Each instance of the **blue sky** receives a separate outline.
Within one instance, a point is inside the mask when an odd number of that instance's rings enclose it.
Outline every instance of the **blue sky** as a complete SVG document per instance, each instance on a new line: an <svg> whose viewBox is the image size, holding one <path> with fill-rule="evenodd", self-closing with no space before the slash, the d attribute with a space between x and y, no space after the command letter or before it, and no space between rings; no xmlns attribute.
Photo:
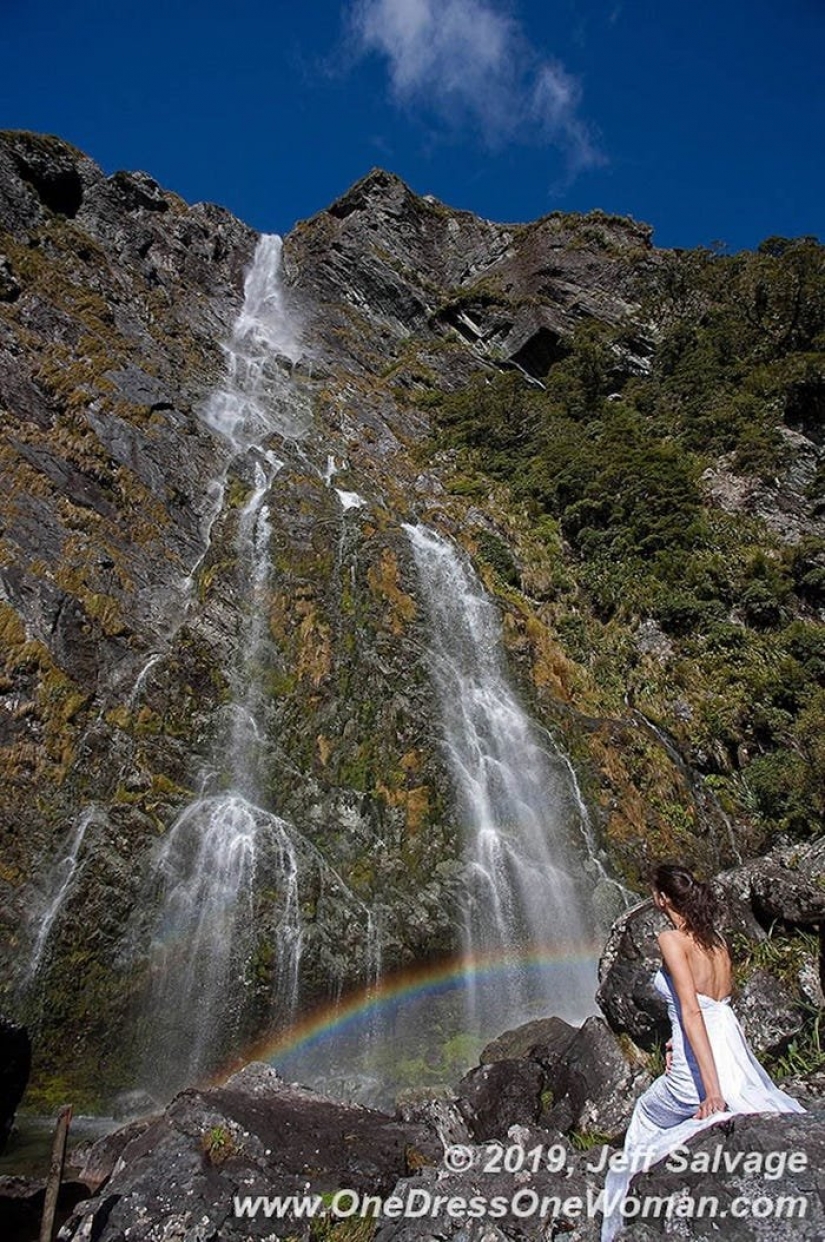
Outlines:
<svg viewBox="0 0 825 1242"><path fill-rule="evenodd" d="M223 0L0 0L0 126L58 133L87 152L107 170L143 169L188 200L218 201L260 230L281 232L324 207L373 166L388 167L418 191L497 220L524 221L557 209L625 213L654 225L656 243L672 247L724 242L731 250L754 245L768 235L823 234L825 115L825 2L821 0L464 0Z"/></svg>

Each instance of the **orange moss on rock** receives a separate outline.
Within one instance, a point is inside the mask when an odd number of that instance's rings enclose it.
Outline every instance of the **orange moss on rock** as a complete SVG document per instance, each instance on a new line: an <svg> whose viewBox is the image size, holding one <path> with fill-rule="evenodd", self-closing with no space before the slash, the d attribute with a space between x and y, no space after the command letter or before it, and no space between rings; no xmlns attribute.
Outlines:
<svg viewBox="0 0 825 1242"><path fill-rule="evenodd" d="M414 599L401 589L397 554L391 549L385 546L378 561L369 566L367 580L371 591L385 602L384 626L396 637L400 636L408 624L415 618L417 609Z"/></svg>

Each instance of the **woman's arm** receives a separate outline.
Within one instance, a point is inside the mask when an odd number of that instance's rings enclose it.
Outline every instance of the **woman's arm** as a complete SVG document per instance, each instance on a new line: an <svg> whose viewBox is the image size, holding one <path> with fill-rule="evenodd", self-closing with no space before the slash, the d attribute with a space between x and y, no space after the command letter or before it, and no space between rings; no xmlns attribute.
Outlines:
<svg viewBox="0 0 825 1242"><path fill-rule="evenodd" d="M726 1110L726 1105L722 1096L716 1067L702 1012L698 1000L689 961L679 935L672 932L663 932L657 937L664 962L670 975L680 1004L682 1023L699 1068L705 1093L705 1097L694 1116L698 1118L705 1118L716 1112Z"/></svg>

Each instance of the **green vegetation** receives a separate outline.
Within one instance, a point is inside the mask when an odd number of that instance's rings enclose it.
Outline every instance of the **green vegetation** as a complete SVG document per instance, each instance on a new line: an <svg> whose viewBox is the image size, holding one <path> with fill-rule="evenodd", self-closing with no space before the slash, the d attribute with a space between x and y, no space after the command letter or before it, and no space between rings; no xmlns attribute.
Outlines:
<svg viewBox="0 0 825 1242"><path fill-rule="evenodd" d="M208 1162L213 1165L218 1166L222 1164L238 1151L237 1145L232 1135L227 1128L221 1125L214 1125L202 1136L201 1147Z"/></svg>
<svg viewBox="0 0 825 1242"><path fill-rule="evenodd" d="M754 942L741 935L732 936L732 947L735 966L734 975L736 985L741 987L754 970L765 971L789 987L793 992L798 992L800 975L807 966L816 975L820 949L818 934L813 931L789 931L780 926L772 926L769 935L762 941ZM773 1076L777 1077L825 1071L825 1050L822 1046L821 1031L823 1012L817 1005L809 1002L800 1005L804 1020L802 1028L782 1053L765 1058L767 1067Z"/></svg>
<svg viewBox="0 0 825 1242"><path fill-rule="evenodd" d="M614 713L626 694L649 718L666 727L696 768L708 778L721 807L749 827L751 848L784 831L800 837L822 831L825 815L825 541L812 531L783 541L764 519L777 510L769 489L779 477L783 491L795 488L810 516L825 505L825 470L808 479L795 468L793 433L819 438L825 413L825 249L812 239L771 239L754 252L725 257L704 251L667 255L638 269L640 313L620 327L584 320L539 389L514 371L478 376L464 390L445 395L435 409L434 451L450 450L454 494L478 498L498 482L527 515L534 547L545 546L552 565L553 624L567 655L588 668L600 693L599 710ZM501 589L518 585L516 566L507 546L486 532L477 539L477 555L494 569ZM663 650L653 656L636 641L641 623L653 624ZM755 508L738 499L748 489L762 498ZM723 493L721 503L708 494L714 476Z"/></svg>
<svg viewBox="0 0 825 1242"><path fill-rule="evenodd" d="M309 1235L312 1242L370 1242L378 1227L375 1219L367 1215L337 1220L331 1216L316 1216L310 1223ZM334 1195L323 1195L331 1203Z"/></svg>
<svg viewBox="0 0 825 1242"><path fill-rule="evenodd" d="M816 933L796 931L793 935L775 926L764 940L755 942L741 936L732 936L732 945L736 983L741 984L754 970L761 969L786 982L795 983L802 968L807 964L818 962L819 942Z"/></svg>
<svg viewBox="0 0 825 1242"><path fill-rule="evenodd" d="M770 1060L769 1069L773 1075L779 1078L794 1075L808 1075L825 1071L825 1049L822 1045L822 1021L825 1010L811 1005L806 1007L806 1023L800 1034L793 1039L784 1053Z"/></svg>
<svg viewBox="0 0 825 1242"><path fill-rule="evenodd" d="M612 1141L613 1136L605 1132L599 1131L580 1131L572 1130L568 1136L572 1147L577 1151L587 1151L596 1146L610 1144Z"/></svg>

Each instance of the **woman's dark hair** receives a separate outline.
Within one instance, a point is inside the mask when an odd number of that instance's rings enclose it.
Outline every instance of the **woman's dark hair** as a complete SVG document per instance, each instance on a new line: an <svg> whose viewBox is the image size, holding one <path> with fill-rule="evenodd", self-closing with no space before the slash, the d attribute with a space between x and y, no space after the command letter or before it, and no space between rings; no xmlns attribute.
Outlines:
<svg viewBox="0 0 825 1242"><path fill-rule="evenodd" d="M652 882L655 889L667 896L675 909L685 920L685 930L703 947L710 950L725 944L725 940L718 927L721 920L721 912L719 904L709 885L697 879L687 868L674 864L659 864L652 873Z"/></svg>

